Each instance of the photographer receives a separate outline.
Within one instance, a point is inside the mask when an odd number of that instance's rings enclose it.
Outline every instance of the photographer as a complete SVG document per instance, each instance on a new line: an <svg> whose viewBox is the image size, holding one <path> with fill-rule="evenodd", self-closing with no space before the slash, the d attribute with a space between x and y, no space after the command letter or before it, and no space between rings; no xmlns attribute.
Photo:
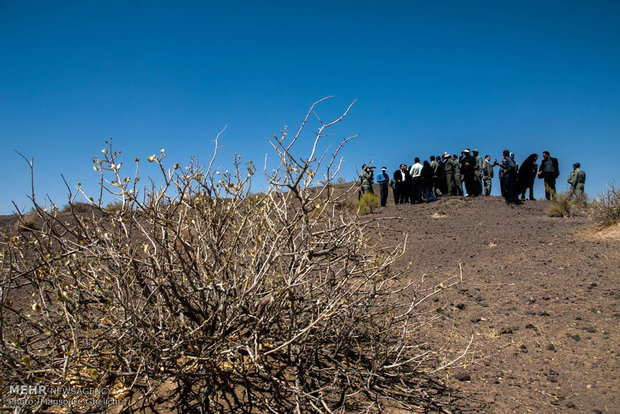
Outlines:
<svg viewBox="0 0 620 414"><path fill-rule="evenodd" d="M367 166L366 164L362 164L362 171L360 175L361 189L359 194L360 196L367 192L374 194L373 187L372 189L374 177L374 167Z"/></svg>

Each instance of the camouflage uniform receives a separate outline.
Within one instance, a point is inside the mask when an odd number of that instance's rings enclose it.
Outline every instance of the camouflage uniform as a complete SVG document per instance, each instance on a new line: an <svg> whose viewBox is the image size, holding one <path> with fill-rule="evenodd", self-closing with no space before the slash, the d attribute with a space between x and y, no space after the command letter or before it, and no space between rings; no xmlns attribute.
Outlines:
<svg viewBox="0 0 620 414"><path fill-rule="evenodd" d="M482 179L484 183L484 195L488 197L491 193L492 185L492 178L494 177L494 173L493 169L497 164L496 162L492 163L485 159L483 163L482 170Z"/></svg>
<svg viewBox="0 0 620 414"><path fill-rule="evenodd" d="M444 175L446 184L447 195L455 195L456 189L455 174L455 170L457 166L457 162L455 162L450 158L443 162L444 171Z"/></svg>
<svg viewBox="0 0 620 414"><path fill-rule="evenodd" d="M586 175L584 171L577 166L569 175L567 181L571 186L570 191L570 195L578 197L583 196L584 192L584 188L586 177Z"/></svg>
<svg viewBox="0 0 620 414"><path fill-rule="evenodd" d="M362 195L367 192L374 194L373 187L372 189L373 181L373 172L367 169L364 169L360 175L361 185L361 193Z"/></svg>

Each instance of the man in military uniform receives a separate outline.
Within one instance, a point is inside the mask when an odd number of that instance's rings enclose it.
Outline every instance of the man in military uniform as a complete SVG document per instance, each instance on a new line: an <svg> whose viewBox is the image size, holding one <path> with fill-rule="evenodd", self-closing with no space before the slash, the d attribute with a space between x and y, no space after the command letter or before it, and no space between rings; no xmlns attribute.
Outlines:
<svg viewBox="0 0 620 414"><path fill-rule="evenodd" d="M457 155L455 153L452 158L452 162L454 166L454 173L455 191L456 195L461 196L464 194L463 191L463 183L461 173L461 163Z"/></svg>
<svg viewBox="0 0 620 414"><path fill-rule="evenodd" d="M586 178L586 174L580 167L580 163L574 163L573 166L574 170L570 173L567 181L571 186L569 192L570 195L569 198L573 197L578 198L584 195L584 187Z"/></svg>
<svg viewBox="0 0 620 414"><path fill-rule="evenodd" d="M432 187L432 191L435 197L438 197L442 195L442 193L440 189L439 176L439 164L436 160L436 156L430 156L430 164L432 171L432 181L431 185Z"/></svg>
<svg viewBox="0 0 620 414"><path fill-rule="evenodd" d="M455 195L456 188L456 184L454 176L456 165L452 160L451 156L447 152L444 156L444 164L443 162L446 191L446 195Z"/></svg>
<svg viewBox="0 0 620 414"><path fill-rule="evenodd" d="M374 177L373 169L369 167L364 163L362 166L362 171L360 175L360 180L361 186L360 197L367 192L374 194L372 186Z"/></svg>
<svg viewBox="0 0 620 414"><path fill-rule="evenodd" d="M486 155L483 162L482 171L482 177L484 185L484 196L491 196L492 183L492 179L494 176L494 172L493 168L499 164L496 158L491 164L491 159L490 155Z"/></svg>
<svg viewBox="0 0 620 414"><path fill-rule="evenodd" d="M483 160L481 156L479 156L479 152L477 149L473 149L473 154L475 162L474 167L474 171L475 183L474 181L475 192L474 196L478 196L482 194L482 177Z"/></svg>

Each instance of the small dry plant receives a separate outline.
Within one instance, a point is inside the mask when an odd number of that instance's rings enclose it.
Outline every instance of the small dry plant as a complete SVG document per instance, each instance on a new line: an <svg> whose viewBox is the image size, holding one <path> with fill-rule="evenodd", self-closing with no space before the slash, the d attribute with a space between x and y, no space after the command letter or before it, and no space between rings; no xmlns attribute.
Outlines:
<svg viewBox="0 0 620 414"><path fill-rule="evenodd" d="M379 206L379 198L374 194L370 192L364 192L361 196L357 202L357 214L360 215L372 214L374 210Z"/></svg>
<svg viewBox="0 0 620 414"><path fill-rule="evenodd" d="M587 197L585 194L578 196L576 196L569 191L565 193L556 193L551 201L546 214L551 217L571 217L583 213L587 207Z"/></svg>
<svg viewBox="0 0 620 414"><path fill-rule="evenodd" d="M448 280L426 293L413 290L392 270L405 245L386 248L374 245L369 237L369 222L338 206L352 194L333 194L327 185L336 178L341 166L340 150L351 137L342 139L330 153L319 151L329 128L344 118L350 109L330 123L320 121L307 156L296 156L293 150L318 102L313 105L297 133L291 138L286 131L271 141L281 165L268 173L269 189L257 194L249 193L255 167L236 158L232 172L214 171L215 155L207 166L196 165L165 167L165 151L147 158L161 170L161 186L140 189L137 158L133 175L124 175L119 153L109 144L102 159L93 160L101 176L100 198L90 199L80 187L65 212L43 210L31 194L40 226L26 233L6 236L1 246L0 319L1 386L44 384L49 387L100 388L112 390L109 397L121 403L125 412L169 402L182 412L379 412L390 406L413 411L442 410L444 388L424 373L439 368L430 366L434 352L422 346L415 334L428 321L419 305L452 283ZM27 395L29 412L52 409L35 395ZM102 407L81 405L83 396L71 394L76 411L100 411ZM101 194L108 192L116 198L114 208L103 208ZM84 205L74 202L77 193L92 201ZM323 174L323 187L313 185L319 171Z"/></svg>
<svg viewBox="0 0 620 414"><path fill-rule="evenodd" d="M598 228L605 228L620 223L620 190L613 185L610 185L608 189L600 194L599 196L590 203L590 217Z"/></svg>

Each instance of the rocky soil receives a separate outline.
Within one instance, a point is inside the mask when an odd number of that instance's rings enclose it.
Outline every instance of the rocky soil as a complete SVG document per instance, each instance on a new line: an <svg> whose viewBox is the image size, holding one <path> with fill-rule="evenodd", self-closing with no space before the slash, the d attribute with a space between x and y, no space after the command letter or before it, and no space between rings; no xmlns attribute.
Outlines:
<svg viewBox="0 0 620 414"><path fill-rule="evenodd" d="M378 209L372 216L375 235L381 237L381 243L390 245L407 239L406 251L396 269L404 283L424 277L426 286L435 286L462 271L462 281L428 300L425 309L436 313L437 323L425 327L421 335L433 349L442 349L441 357L448 368L439 373L447 384L456 390L463 402L453 410L494 413L620 413L620 334L617 327L620 317L620 226L597 233L587 217L551 218L546 215L547 201L530 201L518 206L509 206L499 197L466 198L449 197L430 204L390 206ZM13 225L14 217L0 216L0 226L8 230Z"/></svg>
<svg viewBox="0 0 620 414"><path fill-rule="evenodd" d="M446 382L461 392L474 411L494 413L552 413L557 412L620 413L620 335L617 328L620 317L620 244L618 227L597 234L587 217L551 218L546 215L547 201L530 201L518 206L510 206L498 197L475 198L445 198L431 204L388 206L373 214L379 219L376 229L386 243L402 239L402 233L408 234L407 248L400 269L405 279L424 277L435 284L459 272L459 262L462 268L463 281L431 299L441 315L440 321L423 333L435 348L444 347L446 364L460 357L443 374Z"/></svg>

